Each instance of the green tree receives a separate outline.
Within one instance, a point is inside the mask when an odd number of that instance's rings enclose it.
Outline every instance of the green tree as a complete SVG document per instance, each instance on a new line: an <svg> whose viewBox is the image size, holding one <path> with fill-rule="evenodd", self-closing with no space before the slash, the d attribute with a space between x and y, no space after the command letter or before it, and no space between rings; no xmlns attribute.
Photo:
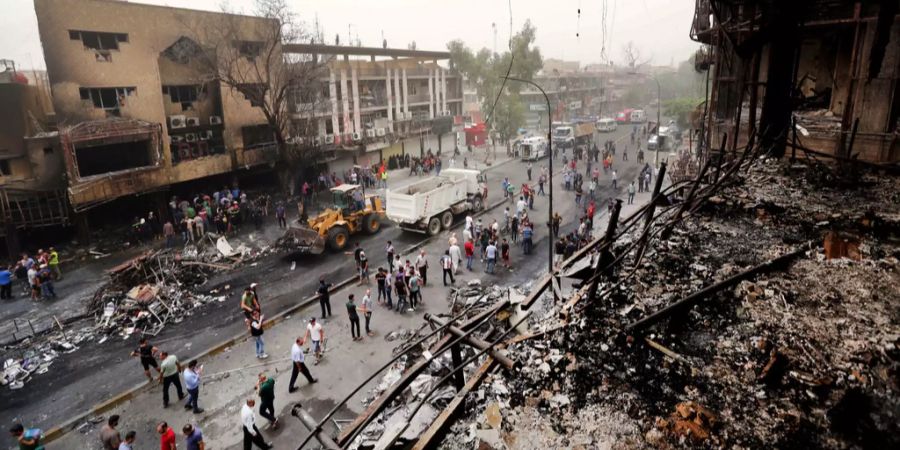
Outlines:
<svg viewBox="0 0 900 450"><path fill-rule="evenodd" d="M683 129L689 128L691 123L691 115L704 100L702 98L688 97L681 97L663 101L663 115L674 118L679 127Z"/></svg>
<svg viewBox="0 0 900 450"><path fill-rule="evenodd" d="M526 86L522 83L513 81L503 82L508 71L510 77L532 80L543 65L543 58L539 48L535 46L536 28L527 20L521 30L512 37L509 43L510 50L500 54L494 54L486 47L475 53L460 40L451 41L448 45L452 64L466 78L467 82L475 86L485 118L504 140L515 135L518 129L524 125L525 107L519 94ZM498 93L502 87L503 91L498 98Z"/></svg>

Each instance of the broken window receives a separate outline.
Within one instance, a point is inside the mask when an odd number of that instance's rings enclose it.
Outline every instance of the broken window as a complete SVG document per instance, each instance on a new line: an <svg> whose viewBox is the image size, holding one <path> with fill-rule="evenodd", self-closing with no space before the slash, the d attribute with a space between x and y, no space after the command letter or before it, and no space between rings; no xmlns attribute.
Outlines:
<svg viewBox="0 0 900 450"><path fill-rule="evenodd" d="M241 84L236 86L236 88L251 104L251 106L258 107L262 107L264 103L266 87L263 83L248 83L246 84Z"/></svg>
<svg viewBox="0 0 900 450"><path fill-rule="evenodd" d="M202 96L203 87L200 85L169 85L161 87L164 95L168 95L172 103L180 103L183 111L185 111L193 109L193 103L197 101Z"/></svg>
<svg viewBox="0 0 900 450"><path fill-rule="evenodd" d="M241 129L244 148L247 149L265 146L273 144L275 142L274 133L271 127L266 124L246 126Z"/></svg>
<svg viewBox="0 0 900 450"><path fill-rule="evenodd" d="M119 43L128 43L128 35L124 33L96 32L75 30L70 30L69 35L71 40L81 40L86 49L101 50L119 50Z"/></svg>
<svg viewBox="0 0 900 450"><path fill-rule="evenodd" d="M12 175L11 167L9 161L10 160L0 160L0 176L8 176Z"/></svg>
<svg viewBox="0 0 900 450"><path fill-rule="evenodd" d="M258 41L242 41L238 40L240 41L235 41L234 46L238 51L240 55L250 59L257 57L262 53L264 42Z"/></svg>
<svg viewBox="0 0 900 450"><path fill-rule="evenodd" d="M118 116L119 109L126 104L126 99L136 93L136 87L113 87L109 88L79 88L80 98L85 101L92 101L94 108L107 110L106 111Z"/></svg>
<svg viewBox="0 0 900 450"><path fill-rule="evenodd" d="M151 149L152 141L148 139L139 139L121 138L119 142L109 143L104 145L84 146L75 148L75 155L79 176L84 177L142 167L151 166L155 163Z"/></svg>

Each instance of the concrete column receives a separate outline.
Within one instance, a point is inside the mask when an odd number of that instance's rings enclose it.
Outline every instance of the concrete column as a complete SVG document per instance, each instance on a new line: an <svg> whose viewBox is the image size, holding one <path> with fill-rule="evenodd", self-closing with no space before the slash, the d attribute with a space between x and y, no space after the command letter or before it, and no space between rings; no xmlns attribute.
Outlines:
<svg viewBox="0 0 900 450"><path fill-rule="evenodd" d="M351 71L352 91L353 99L353 109L354 113L353 120L355 130L360 133L363 133L361 125L360 105L359 96L359 82L356 68L352 68Z"/></svg>
<svg viewBox="0 0 900 450"><path fill-rule="evenodd" d="M385 83L387 106L387 115L389 127L388 128L392 133L394 129L393 123L394 119L393 108L393 96L391 82L391 69L387 68L385 72Z"/></svg>
<svg viewBox="0 0 900 450"><path fill-rule="evenodd" d="M332 115L333 135L340 135L340 125L338 119L338 97L336 83L336 76L333 70L330 71L329 90L329 94L331 102L332 108Z"/></svg>
<svg viewBox="0 0 900 450"><path fill-rule="evenodd" d="M447 101L447 88L446 71L443 69L439 69L441 76L441 82L442 96L441 94L442 102L442 110L448 110Z"/></svg>
<svg viewBox="0 0 900 450"><path fill-rule="evenodd" d="M400 118L402 110L402 94L400 80L400 69L393 69L394 95L395 117Z"/></svg>
<svg viewBox="0 0 900 450"><path fill-rule="evenodd" d="M434 78L434 70L428 69L428 83L429 105L429 118L434 120L435 114L435 102L434 89L436 86L436 81Z"/></svg>
<svg viewBox="0 0 900 450"><path fill-rule="evenodd" d="M349 94L347 76L347 72L345 69L341 69L340 73L342 110L342 118L343 128L345 131L345 135L354 132L352 123L350 119L349 108Z"/></svg>
<svg viewBox="0 0 900 450"><path fill-rule="evenodd" d="M403 101L403 108L404 112L408 115L409 111L408 92L408 85L407 72L405 68L402 71L402 79Z"/></svg>

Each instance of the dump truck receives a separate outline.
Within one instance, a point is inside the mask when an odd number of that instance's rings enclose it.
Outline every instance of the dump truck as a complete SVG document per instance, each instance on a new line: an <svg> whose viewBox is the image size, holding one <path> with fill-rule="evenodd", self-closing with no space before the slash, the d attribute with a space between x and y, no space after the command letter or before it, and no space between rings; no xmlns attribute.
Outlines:
<svg viewBox="0 0 900 450"><path fill-rule="evenodd" d="M294 221L279 241L279 245L292 248L296 251L311 254L321 254L326 247L334 251L343 251L348 244L350 235L362 232L375 235L381 228L381 222L385 214L381 198L375 195L364 195L361 204L354 199L354 194L363 187L353 184L344 184L330 189L332 196L332 205L314 217L304 221L300 220Z"/></svg>
<svg viewBox="0 0 900 450"><path fill-rule="evenodd" d="M403 188L386 192L386 216L405 230L435 235L442 230L449 229L453 223L455 215L470 211L483 210L487 195L487 190L483 174L477 170L452 168L442 170L440 175L419 181Z"/></svg>

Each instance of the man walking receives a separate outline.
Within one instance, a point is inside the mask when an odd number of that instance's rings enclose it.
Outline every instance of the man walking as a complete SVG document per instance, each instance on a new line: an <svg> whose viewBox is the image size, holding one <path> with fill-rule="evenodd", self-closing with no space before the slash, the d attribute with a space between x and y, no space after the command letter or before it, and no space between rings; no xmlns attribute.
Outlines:
<svg viewBox="0 0 900 450"><path fill-rule="evenodd" d="M528 181L531 181L532 179L532 163L530 162L527 163L526 169Z"/></svg>
<svg viewBox="0 0 900 450"><path fill-rule="evenodd" d="M202 370L202 366L198 367L196 360L192 360L188 363L188 367L184 370L182 375L184 379L186 389L189 397L188 401L185 405L185 409L191 409L196 415L205 411L199 408L198 403L200 382L200 378Z"/></svg>
<svg viewBox="0 0 900 450"><path fill-rule="evenodd" d="M425 250L421 249L417 257L416 262L416 269L421 279L422 286L425 286L427 283L427 276L428 262L426 256Z"/></svg>
<svg viewBox="0 0 900 450"><path fill-rule="evenodd" d="M275 382L274 378L269 377L264 373L260 373L258 377L258 381L256 385L256 389L260 398L260 404L259 411L260 415L269 421L271 429L274 430L278 428L279 422L274 414L275 410L274 405L274 390Z"/></svg>
<svg viewBox="0 0 900 450"><path fill-rule="evenodd" d="M486 273L493 274L496 262L498 250L493 240L488 245L485 250L485 254L487 262L486 265Z"/></svg>
<svg viewBox="0 0 900 450"><path fill-rule="evenodd" d="M532 226L530 222L526 222L522 230L523 246L523 251L525 255L530 255L533 244L533 230Z"/></svg>
<svg viewBox="0 0 900 450"><path fill-rule="evenodd" d="M629 185L628 188L628 205L633 204L633 200L635 195L635 184L633 180Z"/></svg>
<svg viewBox="0 0 900 450"><path fill-rule="evenodd" d="M176 450L176 438L175 433L173 429L169 427L165 421L159 423L157 427L157 431L160 436L160 446L161 450Z"/></svg>
<svg viewBox="0 0 900 450"><path fill-rule="evenodd" d="M136 439L136 431L131 430L126 433L125 438L118 446L117 450L133 450L133 445Z"/></svg>
<svg viewBox="0 0 900 450"><path fill-rule="evenodd" d="M355 298L354 294L349 294L348 301L346 304L346 308L348 313L348 317L350 321L350 327L352 339L355 341L358 341L362 339L361 337L359 316L357 310L357 306L355 303Z"/></svg>
<svg viewBox="0 0 900 450"><path fill-rule="evenodd" d="M131 352L131 357L139 357L145 374L149 381L152 381L153 379L150 373L150 367L154 367L159 375L160 370L156 360L155 355L158 351L158 349L150 344L146 337L141 337L139 346L135 351Z"/></svg>
<svg viewBox="0 0 900 450"><path fill-rule="evenodd" d="M54 247L49 247L49 255L48 264L50 269L53 276L54 281L59 281L62 279L61 274L59 267L59 255L57 251Z"/></svg>
<svg viewBox="0 0 900 450"><path fill-rule="evenodd" d="M372 314L372 302L370 294L370 289L367 289L364 295L360 306L359 311L362 312L365 319L365 328L368 336L373 336L374 334L370 329L370 321Z"/></svg>
<svg viewBox="0 0 900 450"><path fill-rule="evenodd" d="M331 317L331 312L330 295L329 290L333 283L326 283L324 277L320 277L319 284L317 291L319 298L320 305L322 312L322 318Z"/></svg>
<svg viewBox="0 0 900 450"><path fill-rule="evenodd" d="M186 450L204 450L206 449L201 430L191 424L185 424L182 429L185 438Z"/></svg>
<svg viewBox="0 0 900 450"><path fill-rule="evenodd" d="M443 285L447 287L447 277L449 276L451 284L455 283L453 272L453 264L452 258L450 255L450 250L446 250L444 254L441 259L441 265L443 272Z"/></svg>
<svg viewBox="0 0 900 450"><path fill-rule="evenodd" d="M252 318L246 321L247 326L251 336L254 338L255 344L256 357L259 359L264 359L269 357L265 352L265 344L263 338L264 331L263 326L263 317L257 310L252 314Z"/></svg>
<svg viewBox="0 0 900 450"><path fill-rule="evenodd" d="M393 271L394 269L393 265L394 263L395 250L392 241L388 240L386 246L386 256L388 264L388 271Z"/></svg>
<svg viewBox="0 0 900 450"><path fill-rule="evenodd" d="M289 386L289 393L293 393L297 390L295 384L298 374L302 373L305 376L309 383L314 383L318 380L312 377L305 363L305 355L302 347L303 345L303 338L297 338L291 348L292 370Z"/></svg>
<svg viewBox="0 0 900 450"><path fill-rule="evenodd" d="M613 188L617 188L617 173L614 169L612 172L612 186Z"/></svg>
<svg viewBox="0 0 900 450"><path fill-rule="evenodd" d="M307 330L304 339L304 343L308 337L311 341L311 347L316 358L314 365L318 365L321 359L321 355L323 350L322 346L324 342L325 336L324 330L321 324L316 322L315 316L314 318L313 316L307 326Z"/></svg>
<svg viewBox="0 0 900 450"><path fill-rule="evenodd" d="M474 258L475 248L473 240L467 240L464 244L464 251L466 258L466 266L467 270L472 271L473 269L473 262Z"/></svg>
<svg viewBox="0 0 900 450"><path fill-rule="evenodd" d="M255 404L255 399L247 399L241 410L241 419L243 434L243 444L244 450L251 450L254 444L259 448L266 450L273 448L271 444L265 441L255 423L255 415L253 411Z"/></svg>
<svg viewBox="0 0 900 450"><path fill-rule="evenodd" d="M163 384L163 405L166 409L169 404L169 386L174 384L179 400L183 400L185 396L183 392L178 373L182 371L182 367L175 355L170 355L166 352L161 352L160 355L161 360L159 382Z"/></svg>
<svg viewBox="0 0 900 450"><path fill-rule="evenodd" d="M419 303L422 299L421 294L420 278L418 277L416 273L411 273L408 279L409 293L410 306L409 310L414 311Z"/></svg>
<svg viewBox="0 0 900 450"><path fill-rule="evenodd" d="M121 437L117 428L120 416L118 415L113 415L108 418L107 424L102 427L99 434L103 450L118 450L121 443Z"/></svg>

